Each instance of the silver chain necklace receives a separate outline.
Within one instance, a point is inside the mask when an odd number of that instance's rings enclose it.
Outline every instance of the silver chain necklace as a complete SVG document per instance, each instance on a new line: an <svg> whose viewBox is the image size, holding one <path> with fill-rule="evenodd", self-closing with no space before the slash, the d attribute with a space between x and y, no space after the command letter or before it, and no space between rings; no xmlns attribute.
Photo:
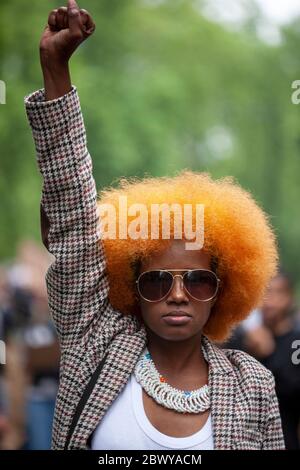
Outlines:
<svg viewBox="0 0 300 470"><path fill-rule="evenodd" d="M167 408L183 413L198 413L206 411L210 408L210 390L208 385L204 385L198 389L191 391L180 390L173 387L168 384L163 376L158 372L147 348L146 348L139 358L134 370L134 372L136 379L147 393L150 396L159 404Z"/></svg>

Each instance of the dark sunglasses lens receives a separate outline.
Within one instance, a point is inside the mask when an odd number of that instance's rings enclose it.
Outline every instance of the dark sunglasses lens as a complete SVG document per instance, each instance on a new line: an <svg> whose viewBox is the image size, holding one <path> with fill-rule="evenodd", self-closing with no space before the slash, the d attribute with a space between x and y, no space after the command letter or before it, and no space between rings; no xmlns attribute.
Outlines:
<svg viewBox="0 0 300 470"><path fill-rule="evenodd" d="M218 282L216 276L211 272L203 270L195 270L186 273L184 277L184 284L188 292L195 298L199 300L207 300L215 296L217 289Z"/></svg>
<svg viewBox="0 0 300 470"><path fill-rule="evenodd" d="M139 279L138 285L141 296L150 301L156 301L161 299L167 294L171 287L172 283L172 276L170 273L163 271L149 271L141 275Z"/></svg>

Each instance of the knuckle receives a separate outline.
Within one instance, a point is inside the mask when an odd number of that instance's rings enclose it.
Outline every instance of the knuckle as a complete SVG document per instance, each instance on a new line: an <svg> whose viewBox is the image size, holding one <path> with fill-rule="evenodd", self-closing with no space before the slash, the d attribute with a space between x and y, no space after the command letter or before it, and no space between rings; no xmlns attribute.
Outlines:
<svg viewBox="0 0 300 470"><path fill-rule="evenodd" d="M73 8L68 11L69 16L75 18L79 16L79 10Z"/></svg>
<svg viewBox="0 0 300 470"><path fill-rule="evenodd" d="M55 17L57 10L54 10L50 11L50 12L48 16L49 19L53 18L54 17Z"/></svg>

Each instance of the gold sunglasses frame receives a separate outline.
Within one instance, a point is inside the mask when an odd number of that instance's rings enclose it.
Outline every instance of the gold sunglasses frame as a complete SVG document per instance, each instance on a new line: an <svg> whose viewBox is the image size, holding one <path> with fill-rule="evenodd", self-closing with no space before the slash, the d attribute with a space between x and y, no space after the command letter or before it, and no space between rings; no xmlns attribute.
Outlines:
<svg viewBox="0 0 300 470"><path fill-rule="evenodd" d="M220 285L221 281L217 276L215 272L211 271L212 270L197 268L199 269L174 269L170 270L164 269L158 269L148 270L141 273L140 274L135 282L137 290L141 298L143 298L145 301L153 303L162 301L166 297L167 297L173 288L175 280L175 277L181 277L182 282L181 286L188 295L192 298L200 302L207 302L215 298L219 290ZM139 283L140 277L144 274L148 272L155 272L155 271L159 272L164 271L162 272L167 272L172 275L173 278L171 286L169 290L163 297L158 300L150 300L144 297L141 293L139 287ZM202 300L198 299L190 294L190 293L185 287L183 278L187 273L194 271L203 271L208 272L214 275L216 279L217 283L216 287L216 291L213 296L208 299ZM184 274L177 274L173 275L173 272L179 272L177 271L183 272L184 270Z"/></svg>

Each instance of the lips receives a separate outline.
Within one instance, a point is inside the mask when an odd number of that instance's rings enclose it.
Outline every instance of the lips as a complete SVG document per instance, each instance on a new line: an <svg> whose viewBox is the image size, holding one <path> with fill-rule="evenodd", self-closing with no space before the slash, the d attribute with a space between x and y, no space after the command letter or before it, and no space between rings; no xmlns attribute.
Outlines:
<svg viewBox="0 0 300 470"><path fill-rule="evenodd" d="M170 317L168 316L175 317L181 317L186 316L191 317L191 315L184 311L178 310L174 311L173 311L166 313L168 314L163 315L163 317Z"/></svg>
<svg viewBox="0 0 300 470"><path fill-rule="evenodd" d="M191 319L191 315L187 314L187 312L181 311L175 310L177 311L168 312L168 314L164 315L162 318L166 324L171 325L175 325L173 326L180 325L184 325L188 323Z"/></svg>

